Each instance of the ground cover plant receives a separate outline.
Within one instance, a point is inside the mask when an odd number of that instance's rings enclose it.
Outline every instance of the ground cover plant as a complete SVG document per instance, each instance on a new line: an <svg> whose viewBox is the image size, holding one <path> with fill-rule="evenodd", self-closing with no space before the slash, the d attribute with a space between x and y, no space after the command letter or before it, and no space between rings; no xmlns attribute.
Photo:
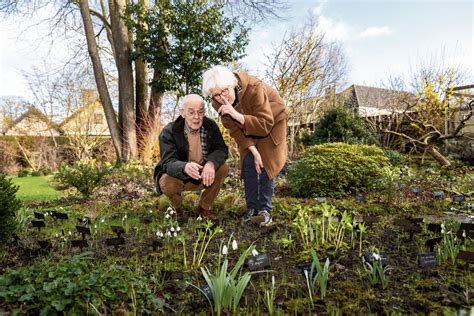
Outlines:
<svg viewBox="0 0 474 316"><path fill-rule="evenodd" d="M390 314L395 313L410 314L472 312L474 284L473 266L466 254L474 249L471 225L473 221L472 166L458 166L442 170L433 166L404 165L396 166L387 164L377 177L379 189L328 196L319 193L306 198L289 196L288 182L279 178L274 205L274 225L264 228L241 223L239 214L245 209L242 188L229 183L220 194L215 207L220 216L219 222L205 221L192 212L199 198L193 191L185 195L184 206L186 217L184 222L179 221L167 198L153 194L148 170L132 166L113 171L106 178L106 185L94 190L87 201L73 195L47 201L27 201L15 213L16 230L7 235L6 242L0 246L0 313L41 314L146 314L174 313L191 314Z"/></svg>

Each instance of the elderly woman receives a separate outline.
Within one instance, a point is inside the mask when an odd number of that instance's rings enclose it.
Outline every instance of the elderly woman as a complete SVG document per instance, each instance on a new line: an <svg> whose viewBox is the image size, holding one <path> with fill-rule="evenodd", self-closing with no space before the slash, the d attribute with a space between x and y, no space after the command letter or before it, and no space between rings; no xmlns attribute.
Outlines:
<svg viewBox="0 0 474 316"><path fill-rule="evenodd" d="M212 98L212 104L214 108L220 115L223 123L237 143L240 155L241 173L244 181L245 195L247 206L247 211L243 217L243 221L250 221L265 226L271 223L272 199L274 184L274 179L282 169L287 158L286 132L287 128L287 117L284 102L276 90L257 78L244 72L234 73L224 66L216 66L203 73L203 94Z"/></svg>

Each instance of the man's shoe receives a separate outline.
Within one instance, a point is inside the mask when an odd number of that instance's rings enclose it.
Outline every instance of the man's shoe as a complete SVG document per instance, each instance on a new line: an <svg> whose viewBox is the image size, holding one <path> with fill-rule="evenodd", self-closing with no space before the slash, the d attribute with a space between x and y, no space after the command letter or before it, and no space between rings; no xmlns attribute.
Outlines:
<svg viewBox="0 0 474 316"><path fill-rule="evenodd" d="M197 212L202 218L209 219L215 221L217 221L217 216L212 210L208 210L204 209L200 206L198 206L197 211Z"/></svg>
<svg viewBox="0 0 474 316"><path fill-rule="evenodd" d="M257 224L258 224L261 226L267 226L272 222L272 218L270 213L269 212L264 210L265 211L259 211L257 215L252 217L251 219L252 223Z"/></svg>
<svg viewBox="0 0 474 316"><path fill-rule="evenodd" d="M248 209L246 212L241 218L243 222L247 222L251 220L256 214L257 216L257 214L256 210L252 209Z"/></svg>

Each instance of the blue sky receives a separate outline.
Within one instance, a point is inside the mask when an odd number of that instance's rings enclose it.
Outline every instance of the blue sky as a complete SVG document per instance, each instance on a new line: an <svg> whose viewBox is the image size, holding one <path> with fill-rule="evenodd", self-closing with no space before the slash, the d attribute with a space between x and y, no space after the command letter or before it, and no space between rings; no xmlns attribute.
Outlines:
<svg viewBox="0 0 474 316"><path fill-rule="evenodd" d="M352 0L340 1L336 0L320 1L289 1L290 9L284 13L285 20L272 20L256 27L252 32L252 40L247 50L248 55L243 61L251 72L257 75L263 75L264 71L265 54L270 53L273 44L280 43L283 33L302 26L311 13L319 18L319 31L324 32L327 39L339 41L344 49L349 65L347 84L380 85L390 75L408 74L421 60L425 61L433 56L443 60L444 64L460 66L468 73L468 83L474 83L474 1L463 0L439 1L386 1L382 0L362 1ZM20 31L26 24L19 25L17 21L0 21L0 95L28 95L28 87L21 75L21 71L29 71L33 65L41 63L42 57L57 60L62 58L66 49L59 44L50 52L46 43L34 45L34 41L48 31L43 27L36 27L23 34L22 40L17 40Z"/></svg>

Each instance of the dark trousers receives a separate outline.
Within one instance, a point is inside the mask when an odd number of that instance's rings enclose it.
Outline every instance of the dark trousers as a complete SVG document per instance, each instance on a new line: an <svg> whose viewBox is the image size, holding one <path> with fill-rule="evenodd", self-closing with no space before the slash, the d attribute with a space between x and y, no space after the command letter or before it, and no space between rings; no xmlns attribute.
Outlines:
<svg viewBox="0 0 474 316"><path fill-rule="evenodd" d="M266 171L262 169L261 173L257 174L255 166L253 154L249 152L245 157L243 163L243 173L245 196L248 209L253 209L259 211L267 211L271 213L272 209L272 198L274 187L274 179L269 179Z"/></svg>

